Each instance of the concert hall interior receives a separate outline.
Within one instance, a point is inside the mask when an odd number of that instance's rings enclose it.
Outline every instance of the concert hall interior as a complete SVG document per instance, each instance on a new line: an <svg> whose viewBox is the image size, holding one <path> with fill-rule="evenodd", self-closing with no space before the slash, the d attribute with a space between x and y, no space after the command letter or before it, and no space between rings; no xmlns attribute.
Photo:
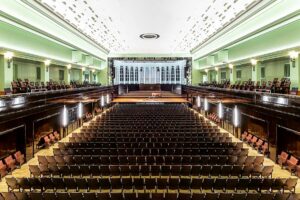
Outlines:
<svg viewBox="0 0 300 200"><path fill-rule="evenodd" d="M0 0L0 200L215 200L298 200L300 196L300 0Z"/></svg>

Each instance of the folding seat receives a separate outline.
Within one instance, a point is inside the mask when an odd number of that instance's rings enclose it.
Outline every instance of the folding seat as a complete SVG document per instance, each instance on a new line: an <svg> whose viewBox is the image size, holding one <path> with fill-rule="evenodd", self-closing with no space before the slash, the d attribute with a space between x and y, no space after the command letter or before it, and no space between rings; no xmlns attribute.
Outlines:
<svg viewBox="0 0 300 200"><path fill-rule="evenodd" d="M168 190L179 190L179 180L181 179L177 178L169 178L168 181Z"/></svg>
<svg viewBox="0 0 300 200"><path fill-rule="evenodd" d="M210 176L216 177L220 177L221 173L222 167L221 165L215 165L211 167Z"/></svg>
<svg viewBox="0 0 300 200"><path fill-rule="evenodd" d="M276 194L268 193L261 193L260 196L260 200L273 200L273 199L275 195Z"/></svg>
<svg viewBox="0 0 300 200"><path fill-rule="evenodd" d="M88 189L88 184L86 179L84 178L75 178L75 180L77 187L77 191L83 191L81 190L87 191Z"/></svg>
<svg viewBox="0 0 300 200"><path fill-rule="evenodd" d="M120 165L120 175L123 176L130 176L130 169L128 165Z"/></svg>
<svg viewBox="0 0 300 200"><path fill-rule="evenodd" d="M262 179L258 178L254 178L250 179L250 181L248 185L248 190L254 190L256 192L260 192L261 185L262 183Z"/></svg>
<svg viewBox="0 0 300 200"><path fill-rule="evenodd" d="M24 154L23 154L19 151L17 151L14 155L15 161L16 159L16 164L18 164L20 166L25 163L25 159Z"/></svg>
<svg viewBox="0 0 300 200"><path fill-rule="evenodd" d="M192 179L186 178L181 178L179 184L179 189L182 190L190 190L191 180Z"/></svg>
<svg viewBox="0 0 300 200"><path fill-rule="evenodd" d="M123 200L123 194L121 193L110 193L110 197L112 197L109 199L114 200Z"/></svg>
<svg viewBox="0 0 300 200"><path fill-rule="evenodd" d="M155 157L153 156L147 156L146 159L146 163L149 165L153 165L155 162Z"/></svg>
<svg viewBox="0 0 300 200"><path fill-rule="evenodd" d="M233 165L232 167L231 174L229 175L234 176L240 177L242 173L242 169L243 169L241 165Z"/></svg>
<svg viewBox="0 0 300 200"><path fill-rule="evenodd" d="M273 200L288 200L291 195L289 194L291 193L276 193L274 196Z"/></svg>
<svg viewBox="0 0 300 200"><path fill-rule="evenodd" d="M236 164L238 159L237 156L229 156L228 159L227 163L230 165L232 165ZM243 162L244 162L244 161L243 160Z"/></svg>
<svg viewBox="0 0 300 200"><path fill-rule="evenodd" d="M101 172L99 166L97 165L90 165L89 168L90 176L93 177L97 176L101 176Z"/></svg>
<svg viewBox="0 0 300 200"><path fill-rule="evenodd" d="M134 184L134 190L144 190L144 179L142 178L135 178L134 181L133 186Z"/></svg>
<svg viewBox="0 0 300 200"><path fill-rule="evenodd" d="M101 187L101 192L104 190L111 190L111 183L109 179L107 178L102 178L97 181L99 181L100 189Z"/></svg>
<svg viewBox="0 0 300 200"><path fill-rule="evenodd" d="M44 165L48 165L48 162L45 156L38 156L38 160L39 164Z"/></svg>
<svg viewBox="0 0 300 200"><path fill-rule="evenodd" d="M130 165L135 165L137 163L137 159L136 156L129 156L128 159Z"/></svg>
<svg viewBox="0 0 300 200"><path fill-rule="evenodd" d="M53 190L56 191L64 191L66 190L66 186L65 183L62 178L52 178Z"/></svg>
<svg viewBox="0 0 300 200"><path fill-rule="evenodd" d="M160 167L159 165L158 165L152 165L151 168L151 176L160 176L160 170L161 172Z"/></svg>
<svg viewBox="0 0 300 200"><path fill-rule="evenodd" d="M44 178L40 178L41 185L42 187L42 191L45 191L50 190L54 191L54 185L51 178L43 177Z"/></svg>
<svg viewBox="0 0 300 200"><path fill-rule="evenodd" d="M140 200L150 200L151 199L150 194L151 193L138 193L137 196L138 196L137 199Z"/></svg>
<svg viewBox="0 0 300 200"><path fill-rule="evenodd" d="M165 162L166 165L171 165L173 161L173 160L172 156L165 156L165 160L164 158Z"/></svg>
<svg viewBox="0 0 300 200"><path fill-rule="evenodd" d="M135 155L139 156L142 155L142 149L140 148L136 148L134 152L134 156Z"/></svg>
<svg viewBox="0 0 300 200"><path fill-rule="evenodd" d="M54 156L45 156L46 160L47 160L48 164L56 164L56 160L55 160Z"/></svg>
<svg viewBox="0 0 300 200"><path fill-rule="evenodd" d="M177 193L165 193L165 198L163 199L168 200L177 200Z"/></svg>
<svg viewBox="0 0 300 200"><path fill-rule="evenodd" d="M272 179L272 175L274 166L273 165L271 166L263 166L263 168L261 172L261 176L264 177L271 177Z"/></svg>
<svg viewBox="0 0 300 200"><path fill-rule="evenodd" d="M30 176L36 177L40 177L41 176L41 172L38 166L36 165L29 165Z"/></svg>
<svg viewBox="0 0 300 200"><path fill-rule="evenodd" d="M287 169L292 173L296 171L296 167L299 161L298 159L291 155L290 159L288 159L286 163L287 163Z"/></svg>
<svg viewBox="0 0 300 200"><path fill-rule="evenodd" d="M253 169L253 165L245 165L242 170L242 176L250 177L252 173Z"/></svg>
<svg viewBox="0 0 300 200"><path fill-rule="evenodd" d="M159 155L159 150L155 148L152 148L151 151L151 155L155 155L153 156Z"/></svg>
<svg viewBox="0 0 300 200"><path fill-rule="evenodd" d="M110 164L114 165L118 165L119 164L119 160L117 156L110 156Z"/></svg>
<svg viewBox="0 0 300 200"><path fill-rule="evenodd" d="M296 178L289 178L285 181L284 186L284 190L289 190L291 192L295 193L295 188L297 184L298 179Z"/></svg>
<svg viewBox="0 0 300 200"><path fill-rule="evenodd" d="M213 187L215 180L216 179L208 178L204 178L202 183L201 190L202 191L208 192L207 191L211 192L213 191Z"/></svg>
<svg viewBox="0 0 300 200"><path fill-rule="evenodd" d="M176 199L181 200L191 200L191 194L189 193L178 193L178 198Z"/></svg>
<svg viewBox="0 0 300 200"><path fill-rule="evenodd" d="M230 165L223 165L221 169L220 176L230 176L232 168L232 166Z"/></svg>
<svg viewBox="0 0 300 200"><path fill-rule="evenodd" d="M167 188L168 183L168 179L166 178L159 178L161 179L157 179L157 188L156 189L162 190L166 190Z"/></svg>
<svg viewBox="0 0 300 200"><path fill-rule="evenodd" d="M205 200L214 200L218 199L219 195L218 193L206 193L205 196Z"/></svg>
<svg viewBox="0 0 300 200"><path fill-rule="evenodd" d="M220 164L219 161L219 157L217 156L210 156L209 163L210 164L214 165L219 164Z"/></svg>
<svg viewBox="0 0 300 200"><path fill-rule="evenodd" d="M104 193L97 193L97 199L100 200L111 200L110 195L111 194L106 192Z"/></svg>
<svg viewBox="0 0 300 200"><path fill-rule="evenodd" d="M224 156L222 153L221 156L219 156L218 164L223 165L225 165L226 164L228 160L228 156Z"/></svg>
<svg viewBox="0 0 300 200"><path fill-rule="evenodd" d="M140 175L143 176L150 176L150 166L146 165L142 165L140 168Z"/></svg>
<svg viewBox="0 0 300 200"><path fill-rule="evenodd" d="M264 161L264 156L256 156L256 157L253 163L255 165L262 165Z"/></svg>
<svg viewBox="0 0 300 200"><path fill-rule="evenodd" d="M161 166L161 171L160 175L163 176L170 176L170 166L168 165L165 165Z"/></svg>
<svg viewBox="0 0 300 200"><path fill-rule="evenodd" d="M121 179L117 178L111 178L110 181L111 186L111 190L119 190L123 188L122 184Z"/></svg>
<svg viewBox="0 0 300 200"><path fill-rule="evenodd" d="M282 167L286 165L287 163L288 156L289 156L286 152L282 151L280 155L278 155L277 160L278 164Z"/></svg>
<svg viewBox="0 0 300 200"><path fill-rule="evenodd" d="M182 156L182 162L181 160L182 165L187 165L191 163L191 157L189 156Z"/></svg>
<svg viewBox="0 0 300 200"><path fill-rule="evenodd" d="M89 178L87 181L87 190L89 191L94 190L92 191L96 190L98 190L96 191L100 190L100 185L97 178Z"/></svg>
<svg viewBox="0 0 300 200"><path fill-rule="evenodd" d="M80 168L80 172L81 174L80 175L81 177L86 176L91 176L90 167L87 165L81 165Z"/></svg>
<svg viewBox="0 0 300 200"><path fill-rule="evenodd" d="M203 165L201 171L201 176L208 177L210 176L210 174L212 167L211 165Z"/></svg>
<svg viewBox="0 0 300 200"><path fill-rule="evenodd" d="M110 176L120 176L120 170L118 165L111 165L109 166Z"/></svg>
<svg viewBox="0 0 300 200"><path fill-rule="evenodd" d="M86 200L97 200L97 198L96 193L83 193L83 199Z"/></svg>
<svg viewBox="0 0 300 200"><path fill-rule="evenodd" d="M110 171L110 169L108 165L101 165L100 168L101 175L102 177L105 176L111 176Z"/></svg>
<svg viewBox="0 0 300 200"><path fill-rule="evenodd" d="M172 165L170 171L171 176L180 176L181 168L181 166L177 165Z"/></svg>
<svg viewBox="0 0 300 200"><path fill-rule="evenodd" d="M30 192L30 199L33 200L39 200L43 199L42 193L38 192ZM59 197L58 199L60 200ZM64 198L67 199L69 198Z"/></svg>
<svg viewBox="0 0 300 200"><path fill-rule="evenodd" d="M136 193L124 193L124 200L135 200L136 198Z"/></svg>
<svg viewBox="0 0 300 200"><path fill-rule="evenodd" d="M14 192L14 194L17 200L29 200L30 199L28 194L25 192ZM45 200L50 200L48 199L47 199L44 197ZM0 194L0 198L1 200L1 196ZM54 198L50 199L53 200L53 199ZM52 194L54 194L53 192ZM4 200L4 198L2 199Z"/></svg>
<svg viewBox="0 0 300 200"><path fill-rule="evenodd" d="M225 192L226 188L227 179L225 178L219 178L215 179L215 181L213 187L213 191L216 192L216 191L221 192Z"/></svg>
<svg viewBox="0 0 300 200"><path fill-rule="evenodd" d="M84 198L82 194L83 193L76 193L70 192L72 193L69 193L71 199L77 199L75 200L79 199L77 200L83 200Z"/></svg>
<svg viewBox="0 0 300 200"><path fill-rule="evenodd" d="M156 188L156 179L152 178L146 178L145 181L145 189L148 190L155 190Z"/></svg>
<svg viewBox="0 0 300 200"><path fill-rule="evenodd" d="M236 187L237 190L240 191L248 191L248 187L249 185L250 179L246 178L240 178Z"/></svg>
<svg viewBox="0 0 300 200"><path fill-rule="evenodd" d="M245 200L246 196L247 193L233 193L232 200Z"/></svg>
<svg viewBox="0 0 300 200"><path fill-rule="evenodd" d="M71 174L71 177L77 177L81 176L81 171L80 166L76 165L69 165L69 169Z"/></svg>
<svg viewBox="0 0 300 200"><path fill-rule="evenodd" d="M202 170L202 166L200 165L192 165L191 170L191 176L195 176L199 177L201 173L202 174L201 172Z"/></svg>
<svg viewBox="0 0 300 200"><path fill-rule="evenodd" d="M102 156L100 157L101 159L100 163L103 165L109 165L110 163L110 157L108 156Z"/></svg>
<svg viewBox="0 0 300 200"><path fill-rule="evenodd" d="M75 161L73 156L69 155L65 155L64 157L63 155L63 158L65 162L66 163L70 165L73 164L75 164ZM41 162L40 164L42 164Z"/></svg>
<svg viewBox="0 0 300 200"><path fill-rule="evenodd" d="M74 178L66 178L62 181L64 181L66 187L66 191L67 191L69 192L74 190L77 191L77 186L76 182Z"/></svg>
<svg viewBox="0 0 300 200"><path fill-rule="evenodd" d="M205 193L193 193L192 196L191 200L204 200L205 198Z"/></svg>
<svg viewBox="0 0 300 200"><path fill-rule="evenodd" d="M205 155L201 156L200 164L205 165L209 163L210 163L210 157Z"/></svg>
<svg viewBox="0 0 300 200"><path fill-rule="evenodd" d="M232 194L230 193L220 193L219 198L219 200L231 200L232 196Z"/></svg>
<svg viewBox="0 0 300 200"><path fill-rule="evenodd" d="M164 158L163 156L156 156L156 160L155 158L156 162L157 163L155 164L160 165L165 163Z"/></svg>
<svg viewBox="0 0 300 200"><path fill-rule="evenodd" d="M260 194L258 193L247 193L245 200L259 200L260 198Z"/></svg>
<svg viewBox="0 0 300 200"><path fill-rule="evenodd" d="M172 163L173 164L177 165L181 165L182 163L182 156L173 156Z"/></svg>
<svg viewBox="0 0 300 200"><path fill-rule="evenodd" d="M252 164L255 158L254 156L239 156L236 163L234 164L239 165L244 165L246 161L246 159L248 159L248 163L251 163Z"/></svg>
<svg viewBox="0 0 300 200"><path fill-rule="evenodd" d="M229 192L235 192L237 190L237 186L239 182L239 179L235 178L229 178L228 180L227 178L226 185L226 191Z"/></svg>
<svg viewBox="0 0 300 200"><path fill-rule="evenodd" d="M135 155L134 151L135 150L131 148L127 148L127 151L126 149L128 157L130 154L130 156Z"/></svg>
<svg viewBox="0 0 300 200"><path fill-rule="evenodd" d="M193 166L188 165L185 165L181 166L180 176L190 176L191 171L191 167Z"/></svg>
<svg viewBox="0 0 300 200"><path fill-rule="evenodd" d="M0 193L0 199L3 200L18 200L14 193L12 192L2 192L4 193Z"/></svg>
<svg viewBox="0 0 300 200"><path fill-rule="evenodd" d="M130 176L140 176L140 166L138 165L131 165L130 168Z"/></svg>
<svg viewBox="0 0 300 200"><path fill-rule="evenodd" d="M190 188L193 190L199 190L200 191L202 187L202 184L203 180L198 178L194 179L191 180Z"/></svg>
<svg viewBox="0 0 300 200"><path fill-rule="evenodd" d="M162 193L151 193L152 200L164 200L164 194Z"/></svg>

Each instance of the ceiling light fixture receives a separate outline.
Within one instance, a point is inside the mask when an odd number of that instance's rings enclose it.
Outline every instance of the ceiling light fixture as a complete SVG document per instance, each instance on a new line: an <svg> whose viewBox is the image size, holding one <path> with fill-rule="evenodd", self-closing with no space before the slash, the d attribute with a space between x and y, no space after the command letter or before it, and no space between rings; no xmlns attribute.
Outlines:
<svg viewBox="0 0 300 200"><path fill-rule="evenodd" d="M146 33L142 34L139 36L140 38L146 40L153 39L157 39L161 36L159 34L151 33Z"/></svg>

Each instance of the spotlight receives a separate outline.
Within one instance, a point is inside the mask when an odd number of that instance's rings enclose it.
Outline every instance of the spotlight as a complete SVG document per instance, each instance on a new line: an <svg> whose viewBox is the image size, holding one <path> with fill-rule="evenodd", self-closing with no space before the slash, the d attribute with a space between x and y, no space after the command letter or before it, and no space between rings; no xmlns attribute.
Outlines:
<svg viewBox="0 0 300 200"><path fill-rule="evenodd" d="M72 67L71 63L70 65L69 63L67 66L67 70L68 68L70 70Z"/></svg>
<svg viewBox="0 0 300 200"><path fill-rule="evenodd" d="M230 64L228 65L230 69L233 69L233 64Z"/></svg>
<svg viewBox="0 0 300 200"><path fill-rule="evenodd" d="M4 58L8 60L7 61L8 66L6 67L10 68L11 64L14 54L13 52L7 51L8 52L4 53Z"/></svg>
<svg viewBox="0 0 300 200"><path fill-rule="evenodd" d="M236 127L240 126L239 125L239 119L240 121L239 116L239 112L237 106L235 106L233 112L233 125Z"/></svg>
<svg viewBox="0 0 300 200"><path fill-rule="evenodd" d="M223 104L220 102L218 105L218 117L221 119L223 119L224 113L223 108Z"/></svg>
<svg viewBox="0 0 300 200"><path fill-rule="evenodd" d="M62 126L65 127L68 125L68 111L65 105L62 112Z"/></svg>
<svg viewBox="0 0 300 200"><path fill-rule="evenodd" d="M197 96L197 107L200 108L201 106L201 100L200 96Z"/></svg>
<svg viewBox="0 0 300 200"><path fill-rule="evenodd" d="M81 102L79 104L78 102L77 115L80 120L81 119L83 115L83 106Z"/></svg>
<svg viewBox="0 0 300 200"><path fill-rule="evenodd" d="M48 59L44 61L45 66L49 66L51 62L52 61Z"/></svg>
<svg viewBox="0 0 300 200"><path fill-rule="evenodd" d="M111 95L107 94L106 99L108 101L106 101L108 105L110 102L110 96Z"/></svg>
<svg viewBox="0 0 300 200"><path fill-rule="evenodd" d="M257 62L259 62L255 59L251 59L250 61L253 66L257 65Z"/></svg>
<svg viewBox="0 0 300 200"><path fill-rule="evenodd" d="M208 111L208 105L209 107L208 102L207 98L206 97L204 100L204 110L207 111Z"/></svg>
<svg viewBox="0 0 300 200"><path fill-rule="evenodd" d="M103 94L101 97L101 107L104 107L105 105L105 100Z"/></svg>

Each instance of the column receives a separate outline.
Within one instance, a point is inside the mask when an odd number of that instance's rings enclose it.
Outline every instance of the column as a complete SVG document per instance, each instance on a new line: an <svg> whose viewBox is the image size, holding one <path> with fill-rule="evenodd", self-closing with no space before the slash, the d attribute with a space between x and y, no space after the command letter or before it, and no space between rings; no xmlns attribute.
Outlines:
<svg viewBox="0 0 300 200"><path fill-rule="evenodd" d="M237 80L236 76L237 74L236 70L236 66L233 66L233 67L229 69L229 79L231 84L235 84L235 83Z"/></svg>
<svg viewBox="0 0 300 200"><path fill-rule="evenodd" d="M46 85L46 82L49 82L49 77L50 67L49 65L45 65L45 63L42 63L41 66L41 81L45 83Z"/></svg>
<svg viewBox="0 0 300 200"><path fill-rule="evenodd" d="M260 81L261 77L260 79L261 66L261 62L257 62L257 63L256 65L252 65L252 82L253 80L256 84L257 81Z"/></svg>
<svg viewBox="0 0 300 200"><path fill-rule="evenodd" d="M220 83L221 81L221 69L218 69L216 72L216 79L217 83Z"/></svg>
<svg viewBox="0 0 300 200"><path fill-rule="evenodd" d="M11 83L13 80L13 61L12 59L9 63L8 61L9 60L3 57L5 56L1 55L0 56L0 94L4 94L4 89L7 88L11 88Z"/></svg>
<svg viewBox="0 0 300 200"><path fill-rule="evenodd" d="M290 62L290 74L291 88L298 88L298 92L300 88L300 59L299 54L295 59L291 59Z"/></svg>
<svg viewBox="0 0 300 200"><path fill-rule="evenodd" d="M70 84L71 78L71 69L68 69L66 66L64 69L64 80L65 84L68 84L66 85Z"/></svg>

